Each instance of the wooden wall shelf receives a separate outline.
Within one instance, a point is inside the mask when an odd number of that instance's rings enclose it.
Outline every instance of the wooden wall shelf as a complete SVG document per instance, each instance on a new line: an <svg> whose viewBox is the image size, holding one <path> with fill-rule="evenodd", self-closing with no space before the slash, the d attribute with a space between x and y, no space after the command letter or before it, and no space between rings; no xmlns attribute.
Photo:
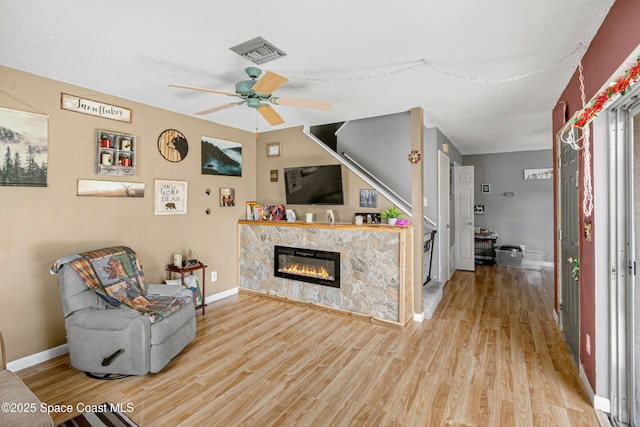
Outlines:
<svg viewBox="0 0 640 427"><path fill-rule="evenodd" d="M95 143L96 151L95 161L96 167L96 174L101 175L131 176L135 175L136 157L136 136L103 130L97 130Z"/></svg>

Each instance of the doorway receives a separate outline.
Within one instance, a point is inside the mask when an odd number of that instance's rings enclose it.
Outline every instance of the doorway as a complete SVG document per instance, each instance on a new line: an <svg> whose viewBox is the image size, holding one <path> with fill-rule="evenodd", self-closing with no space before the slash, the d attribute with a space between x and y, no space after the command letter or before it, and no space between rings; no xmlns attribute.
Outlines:
<svg viewBox="0 0 640 427"><path fill-rule="evenodd" d="M578 226L579 222L578 213L578 153L568 144L562 142L563 138L559 137L558 144L559 162L557 188L560 207L558 214L559 231L558 236L557 280L559 287L559 324L575 363L579 366L580 331L579 316L579 284L574 273L574 267L578 259ZM573 128L567 132L576 132Z"/></svg>
<svg viewBox="0 0 640 427"><path fill-rule="evenodd" d="M461 270L475 271L475 256L474 251L475 243L474 194L474 166L455 166L454 171L455 205L454 209L455 215L455 256L457 268Z"/></svg>
<svg viewBox="0 0 640 427"><path fill-rule="evenodd" d="M450 217L450 161L449 156L438 150L438 240L438 248L439 258L438 275L440 283L445 284L451 276L450 269L450 231L452 227Z"/></svg>
<svg viewBox="0 0 640 427"><path fill-rule="evenodd" d="M632 375L633 379L631 394L633 405L630 409L631 413L631 425L638 427L640 424L640 396L639 392L640 388L640 290L635 279L636 274L633 274L630 285L632 290L632 294L630 299L631 303L629 307L628 322L631 328L629 335L632 343L630 355L628 355L633 367ZM640 248L640 200L640 194L637 189L640 189L640 112L637 112L632 119L633 153L633 176L634 200L633 204L634 254L633 266L635 271L640 263L637 248Z"/></svg>
<svg viewBox="0 0 640 427"><path fill-rule="evenodd" d="M611 390L611 415L616 422L638 427L640 423L640 405L638 391L640 387L640 316L640 298L636 278L640 260L637 249L640 244L640 176L640 99L640 87L637 87L626 97L613 104L609 111L610 137L611 190L610 201L611 210L610 221L611 244L609 250L613 269L610 285L611 300L610 305L612 323L611 328L611 359L612 367Z"/></svg>

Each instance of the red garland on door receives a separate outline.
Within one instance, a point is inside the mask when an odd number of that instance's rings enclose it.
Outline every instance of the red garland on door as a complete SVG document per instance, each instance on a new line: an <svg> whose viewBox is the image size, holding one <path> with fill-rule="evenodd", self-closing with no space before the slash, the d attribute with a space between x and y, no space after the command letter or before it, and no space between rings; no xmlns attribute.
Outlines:
<svg viewBox="0 0 640 427"><path fill-rule="evenodd" d="M588 107L584 108L579 117L574 120L576 127L583 127L588 123L601 111L608 100L613 96L619 93L619 94L624 95L628 87L640 78L640 56L639 56L635 65L624 73L626 74L620 77L606 89L595 96Z"/></svg>

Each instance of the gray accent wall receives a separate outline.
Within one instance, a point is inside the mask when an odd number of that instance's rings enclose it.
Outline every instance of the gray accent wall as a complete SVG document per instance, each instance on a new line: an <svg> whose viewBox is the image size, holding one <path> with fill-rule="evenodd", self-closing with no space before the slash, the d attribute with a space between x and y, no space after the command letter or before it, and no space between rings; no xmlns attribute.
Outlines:
<svg viewBox="0 0 640 427"><path fill-rule="evenodd" d="M498 245L525 245L525 250L545 251L544 262L553 262L553 224L554 220L553 201L553 179L524 180L524 169L552 168L553 164L553 151L549 150L526 151L463 156L463 162L465 166L473 165L475 172L475 205L484 205L485 215L475 215L475 225L492 231L497 231L499 235ZM482 184L490 184L490 193L482 193ZM514 192L512 197L504 196L505 192Z"/></svg>
<svg viewBox="0 0 640 427"><path fill-rule="evenodd" d="M411 150L411 125L409 112L403 112L389 115L350 121L345 124L337 133L337 152L347 154L372 173L381 181L411 204L411 165L408 161L408 155ZM380 206L382 211L390 206Z"/></svg>

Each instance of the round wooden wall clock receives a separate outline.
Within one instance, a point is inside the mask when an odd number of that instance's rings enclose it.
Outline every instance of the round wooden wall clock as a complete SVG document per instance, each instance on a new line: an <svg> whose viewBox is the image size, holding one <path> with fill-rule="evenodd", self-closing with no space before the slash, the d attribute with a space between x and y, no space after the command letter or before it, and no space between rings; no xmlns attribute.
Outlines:
<svg viewBox="0 0 640 427"><path fill-rule="evenodd" d="M167 160L171 162L180 162L187 156L188 150L188 142L184 135L179 131L172 129L168 129L161 133L158 139L158 148L161 155Z"/></svg>

